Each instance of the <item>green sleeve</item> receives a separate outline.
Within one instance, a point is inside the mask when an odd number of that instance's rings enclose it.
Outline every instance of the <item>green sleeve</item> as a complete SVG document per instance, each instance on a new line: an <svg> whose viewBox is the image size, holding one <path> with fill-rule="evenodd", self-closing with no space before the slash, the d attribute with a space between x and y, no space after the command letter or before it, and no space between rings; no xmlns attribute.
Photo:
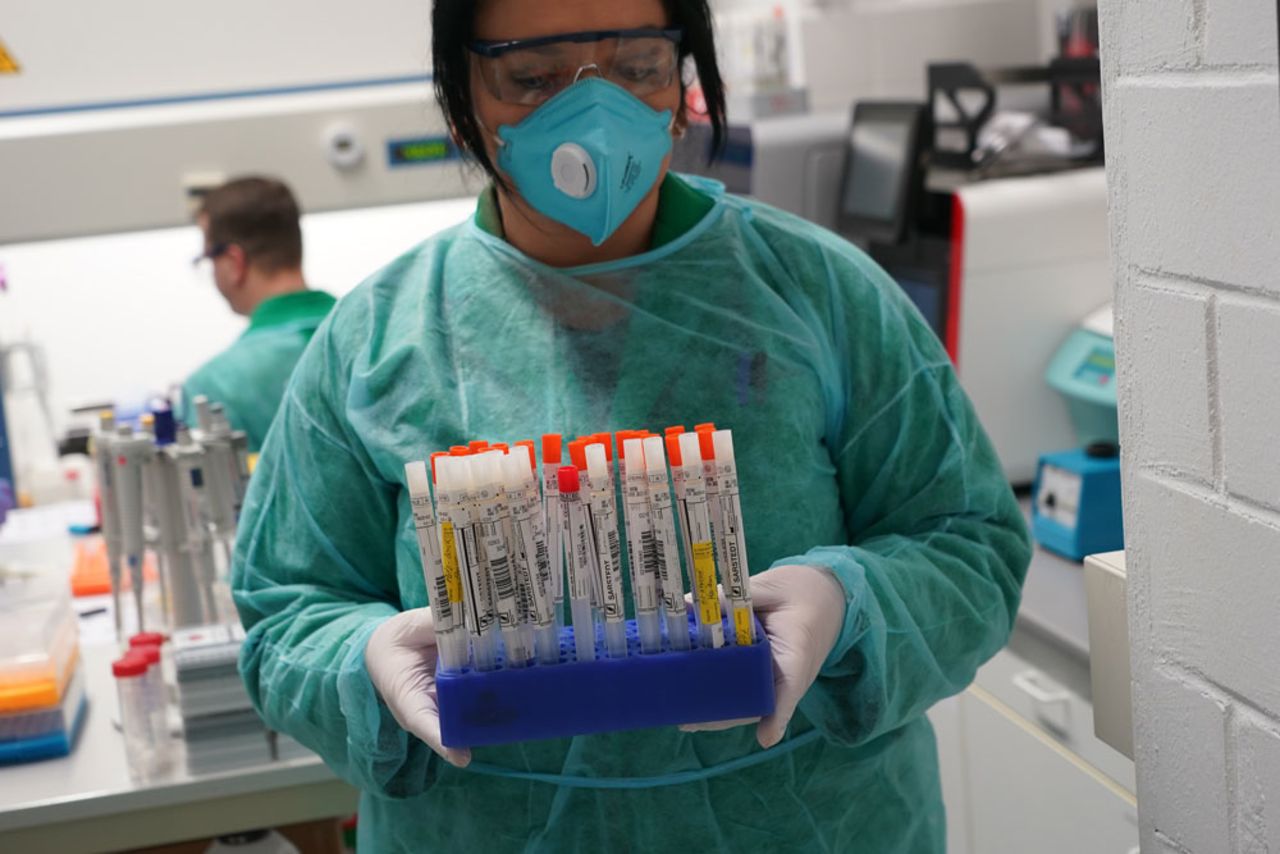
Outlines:
<svg viewBox="0 0 1280 854"><path fill-rule="evenodd" d="M849 544L824 546L779 562L829 567L845 590L846 615L836 643L800 708L828 737L840 743L859 744L902 726L943 698L960 692L971 682L978 667L1005 644L1013 624L1031 551L1024 520L997 458L941 344L896 284L861 253L828 249L820 266L829 284L832 413L827 440L838 480Z"/></svg>
<svg viewBox="0 0 1280 854"><path fill-rule="evenodd" d="M397 485L384 480L346 425L344 400L350 373L335 352L332 321L322 326L288 387L275 427L270 433L255 472L240 523L232 574L234 599L248 636L239 661L241 673L255 708L269 726L290 735L319 754L340 776L365 791L395 797L417 795L433 780L439 761L422 742L401 730L374 689L365 666L364 649L368 637L380 623L400 610L394 555Z"/></svg>

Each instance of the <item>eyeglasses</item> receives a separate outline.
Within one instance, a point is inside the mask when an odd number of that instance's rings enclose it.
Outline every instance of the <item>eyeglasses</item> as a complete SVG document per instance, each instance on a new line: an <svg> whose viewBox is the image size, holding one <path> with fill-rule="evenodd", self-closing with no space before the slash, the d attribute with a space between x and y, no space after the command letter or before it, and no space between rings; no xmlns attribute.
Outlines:
<svg viewBox="0 0 1280 854"><path fill-rule="evenodd" d="M199 267L204 261L212 261L226 252L231 244L229 243L219 243L214 245L201 254L195 257L192 261L193 267Z"/></svg>
<svg viewBox="0 0 1280 854"><path fill-rule="evenodd" d="M582 32L508 41L473 41L468 46L477 59L479 75L489 93L501 102L529 106L540 105L574 83L585 70L593 69L603 78L624 88L639 98L653 94L671 86L679 70L679 46L684 33L679 29L639 28L635 29Z"/></svg>

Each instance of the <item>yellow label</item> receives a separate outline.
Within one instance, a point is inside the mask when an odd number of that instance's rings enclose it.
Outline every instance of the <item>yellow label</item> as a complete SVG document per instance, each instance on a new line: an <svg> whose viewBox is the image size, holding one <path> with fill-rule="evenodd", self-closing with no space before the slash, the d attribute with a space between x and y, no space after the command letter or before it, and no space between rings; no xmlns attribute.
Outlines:
<svg viewBox="0 0 1280 854"><path fill-rule="evenodd" d="M442 562L447 592L451 603L461 603L463 598L461 579L453 526L451 522L442 522L441 529Z"/></svg>
<svg viewBox="0 0 1280 854"><path fill-rule="evenodd" d="M719 601L715 578L714 548L710 541L692 544L695 582L697 587L702 623L707 624L717 624L720 620Z"/></svg>
<svg viewBox="0 0 1280 854"><path fill-rule="evenodd" d="M748 608L734 608L734 620L736 640L737 645L747 646L753 644L753 622L752 611Z"/></svg>
<svg viewBox="0 0 1280 854"><path fill-rule="evenodd" d="M11 53L9 53L4 44L0 41L0 74L16 74L21 71L21 67Z"/></svg>

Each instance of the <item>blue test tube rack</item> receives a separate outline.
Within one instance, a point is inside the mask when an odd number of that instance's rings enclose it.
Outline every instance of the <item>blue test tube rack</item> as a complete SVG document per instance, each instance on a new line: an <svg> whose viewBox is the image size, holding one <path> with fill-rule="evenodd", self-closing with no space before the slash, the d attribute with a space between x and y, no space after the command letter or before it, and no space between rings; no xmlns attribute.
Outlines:
<svg viewBox="0 0 1280 854"><path fill-rule="evenodd" d="M642 654L634 621L627 620L628 652L627 658L606 658L603 644L597 639L597 659L586 663L575 660L573 627L563 628L560 635L561 663L508 669L501 664L492 671L437 672L437 685L442 741L448 747L474 747L623 730L758 717L773 713L775 701L770 647L764 631L756 621L756 643L750 646L727 645L718 649L697 648ZM696 629L691 623L687 628L696 645ZM726 624L726 637L732 637L732 627Z"/></svg>

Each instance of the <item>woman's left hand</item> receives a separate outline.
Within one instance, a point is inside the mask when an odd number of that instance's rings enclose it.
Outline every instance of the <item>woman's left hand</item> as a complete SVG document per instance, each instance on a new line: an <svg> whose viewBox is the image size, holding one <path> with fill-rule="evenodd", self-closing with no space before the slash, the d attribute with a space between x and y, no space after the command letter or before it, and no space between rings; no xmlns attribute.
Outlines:
<svg viewBox="0 0 1280 854"><path fill-rule="evenodd" d="M762 747L769 748L781 741L798 704L814 681L834 645L844 621L846 607L844 589L829 570L805 565L783 565L751 577L751 592L754 609L770 641L773 661L775 700L775 712L763 718L683 725L680 729L687 732L721 730L759 721L756 738Z"/></svg>

